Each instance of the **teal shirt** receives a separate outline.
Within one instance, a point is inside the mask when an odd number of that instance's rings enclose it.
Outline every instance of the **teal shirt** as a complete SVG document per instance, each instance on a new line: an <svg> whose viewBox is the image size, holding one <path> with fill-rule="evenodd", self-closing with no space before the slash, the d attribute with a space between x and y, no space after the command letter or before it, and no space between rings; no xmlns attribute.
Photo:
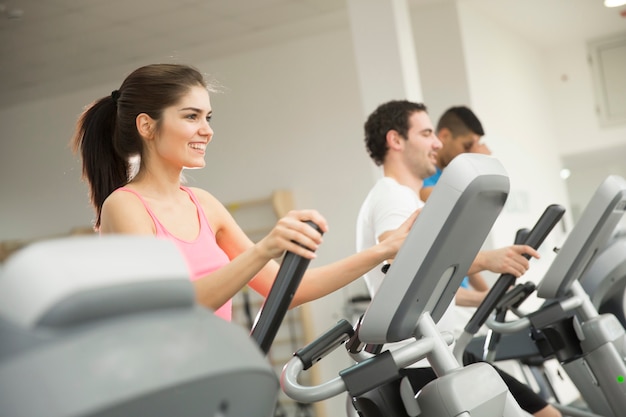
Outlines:
<svg viewBox="0 0 626 417"><path fill-rule="evenodd" d="M424 178L423 185L424 187L428 187L433 186L437 183L441 175L442 171L440 168L436 167L436 173L429 177L425 179Z"/></svg>

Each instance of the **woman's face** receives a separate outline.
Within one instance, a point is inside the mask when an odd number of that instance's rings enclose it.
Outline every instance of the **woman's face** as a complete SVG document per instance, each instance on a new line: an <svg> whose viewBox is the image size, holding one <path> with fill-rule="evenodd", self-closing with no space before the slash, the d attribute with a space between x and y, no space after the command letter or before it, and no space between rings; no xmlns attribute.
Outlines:
<svg viewBox="0 0 626 417"><path fill-rule="evenodd" d="M176 105L166 108L163 112L160 128L155 137L155 143L156 151L159 157L171 164L181 168L200 168L205 166L205 155L206 147L213 137L213 131L209 124L212 113L208 91L203 86L195 86L188 91Z"/></svg>

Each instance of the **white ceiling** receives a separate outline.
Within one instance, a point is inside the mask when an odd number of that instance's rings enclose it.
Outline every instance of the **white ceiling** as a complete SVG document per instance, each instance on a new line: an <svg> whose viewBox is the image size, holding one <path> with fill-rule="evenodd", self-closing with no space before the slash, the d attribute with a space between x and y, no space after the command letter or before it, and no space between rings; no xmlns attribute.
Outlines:
<svg viewBox="0 0 626 417"><path fill-rule="evenodd" d="M213 57L236 52L289 37L300 36L348 25L346 2L342 0L0 0L0 107L119 79L119 69L146 60L190 59L185 54L195 53ZM578 39L582 40L626 30L626 18L620 17L620 9L605 9L601 0L460 0L478 8L542 47L549 48ZM423 4L450 0L408 0L411 7ZM9 18L17 9L24 12L20 19Z"/></svg>

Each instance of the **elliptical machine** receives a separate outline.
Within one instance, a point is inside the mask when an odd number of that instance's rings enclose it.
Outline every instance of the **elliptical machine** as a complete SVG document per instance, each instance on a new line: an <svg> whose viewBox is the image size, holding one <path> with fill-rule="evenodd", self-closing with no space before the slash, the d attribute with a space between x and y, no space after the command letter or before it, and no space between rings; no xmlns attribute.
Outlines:
<svg viewBox="0 0 626 417"><path fill-rule="evenodd" d="M503 290L491 297L498 283L492 289L482 305L468 325L455 346L455 354L459 358L478 327L484 322L494 332L508 334L528 330L538 350L544 357L555 356L574 384L587 404L591 412L557 404L553 405L568 416L621 417L626 409L626 331L614 315L599 313L579 281L597 260L599 254L606 245L626 210L626 180L618 176L608 176L597 189L577 223L568 236L537 288L537 295L547 301L538 311L517 320L502 323L494 317L486 318L499 302L503 300Z"/></svg>
<svg viewBox="0 0 626 417"><path fill-rule="evenodd" d="M462 367L447 346L453 339L439 333L435 325L452 301L461 282L503 206L509 191L509 180L501 164L493 157L474 154L463 154L454 159L446 169L389 269L385 279L362 318L354 327L344 319L314 342L295 353L294 358L286 364L281 377L282 390L291 398L306 403L320 401L347 391L361 417L405 417L409 416L438 417L501 417L526 416L494 369L484 362ZM333 350L344 344L356 364L339 372L338 377L317 386L303 386L298 381L298 375L312 366ZM438 376L418 393L398 371L417 362L426 357ZM396 350L380 352L380 344L404 340L412 341Z"/></svg>

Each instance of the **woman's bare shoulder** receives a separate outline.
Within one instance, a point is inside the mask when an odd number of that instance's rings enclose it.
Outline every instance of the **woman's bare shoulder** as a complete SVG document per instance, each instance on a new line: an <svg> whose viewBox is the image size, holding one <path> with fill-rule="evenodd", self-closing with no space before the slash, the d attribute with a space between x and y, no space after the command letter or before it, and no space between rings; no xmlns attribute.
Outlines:
<svg viewBox="0 0 626 417"><path fill-rule="evenodd" d="M109 195L103 203L101 215L101 232L106 233L125 233L148 234L154 234L156 231L152 220L144 205L137 195L118 189Z"/></svg>

